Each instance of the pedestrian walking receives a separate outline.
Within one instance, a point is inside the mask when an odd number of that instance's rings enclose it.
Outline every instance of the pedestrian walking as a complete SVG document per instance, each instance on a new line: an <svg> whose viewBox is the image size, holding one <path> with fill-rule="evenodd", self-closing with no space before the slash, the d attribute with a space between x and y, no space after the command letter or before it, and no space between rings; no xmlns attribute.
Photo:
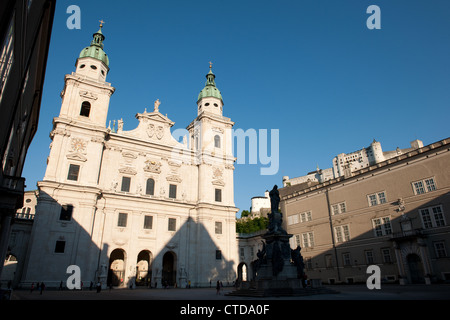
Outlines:
<svg viewBox="0 0 450 320"><path fill-rule="evenodd" d="M101 291L101 284L102 283L98 282L96 287L97 293L100 293Z"/></svg>
<svg viewBox="0 0 450 320"><path fill-rule="evenodd" d="M32 293L34 289L34 281L31 285L30 289L30 293Z"/></svg>
<svg viewBox="0 0 450 320"><path fill-rule="evenodd" d="M217 280L216 287L216 295L220 295L220 284L219 280Z"/></svg>
<svg viewBox="0 0 450 320"><path fill-rule="evenodd" d="M40 294L42 295L43 292L45 288L45 284L42 282L40 285Z"/></svg>

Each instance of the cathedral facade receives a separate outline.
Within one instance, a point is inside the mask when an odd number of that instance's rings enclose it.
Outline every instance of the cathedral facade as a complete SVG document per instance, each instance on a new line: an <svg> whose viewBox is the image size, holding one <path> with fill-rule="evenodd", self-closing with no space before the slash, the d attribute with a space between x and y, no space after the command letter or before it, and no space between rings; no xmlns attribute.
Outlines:
<svg viewBox="0 0 450 320"><path fill-rule="evenodd" d="M109 58L103 49L104 36L100 27L89 46L82 50L76 62L76 71L65 76L60 115L53 120L52 140L45 176L38 184L38 200L28 259L21 285L43 281L48 286L56 286L69 277L67 266L79 265L83 283L98 282L114 286L146 285L209 286L210 281L231 282L235 280L238 257L235 228L235 215L238 210L234 203L233 186L234 158L232 152L232 121L223 115L223 99L215 83L215 76L210 67L205 86L200 92L197 103L197 116L187 127L181 143L172 136L171 129L174 123L159 111L159 100L155 101L153 111L135 114L139 124L134 130L123 131L123 122L119 119L117 126L107 123L109 101L115 90L106 80L109 69Z"/></svg>

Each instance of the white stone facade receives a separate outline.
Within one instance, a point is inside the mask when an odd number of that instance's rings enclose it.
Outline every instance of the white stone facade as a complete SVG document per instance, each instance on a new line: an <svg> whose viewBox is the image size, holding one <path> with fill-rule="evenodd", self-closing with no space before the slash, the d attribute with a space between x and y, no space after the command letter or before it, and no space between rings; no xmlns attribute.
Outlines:
<svg viewBox="0 0 450 320"><path fill-rule="evenodd" d="M159 101L155 102L155 109L151 112L137 113L139 124L134 130L124 131L122 121L118 121L118 129L106 127L109 100L115 89L105 81L109 68L102 61L89 57L77 59L76 72L66 76L60 115L53 120L51 149L44 179L38 183L39 195L31 242L31 249L27 267L22 280L23 285L42 280L48 286L56 286L68 277L66 270L69 265L78 265L81 270L81 279L85 285L92 281L121 286L155 284L160 288L163 282L179 286L209 286L210 281L233 282L236 278L238 255L235 228L235 215L238 210L234 204L233 184L234 158L232 154L231 129L234 123L222 115L223 103L221 99L207 96L197 102L198 116L187 128L183 143L179 143L171 134L172 121L159 112Z"/></svg>

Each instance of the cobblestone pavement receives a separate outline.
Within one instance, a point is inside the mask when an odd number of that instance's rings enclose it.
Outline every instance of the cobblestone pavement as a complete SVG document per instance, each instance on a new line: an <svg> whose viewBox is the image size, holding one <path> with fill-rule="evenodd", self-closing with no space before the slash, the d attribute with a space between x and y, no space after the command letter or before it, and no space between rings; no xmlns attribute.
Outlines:
<svg viewBox="0 0 450 320"><path fill-rule="evenodd" d="M261 298L230 296L224 295L234 290L232 287L225 287L219 296L214 288L199 288L183 289L179 288L163 289L151 289L143 288L102 290L99 294L94 290L85 289L81 291L69 290L60 291L52 289L45 290L42 294L35 290L31 293L25 289L13 291L11 300L227 300L234 301L238 300L242 301L249 300L310 300L450 300L450 284L443 284L439 285L408 285L404 286L396 285L382 285L380 290L370 290L364 285L341 285L327 286L329 288L340 292L336 294L321 294L308 296L292 297L275 297Z"/></svg>

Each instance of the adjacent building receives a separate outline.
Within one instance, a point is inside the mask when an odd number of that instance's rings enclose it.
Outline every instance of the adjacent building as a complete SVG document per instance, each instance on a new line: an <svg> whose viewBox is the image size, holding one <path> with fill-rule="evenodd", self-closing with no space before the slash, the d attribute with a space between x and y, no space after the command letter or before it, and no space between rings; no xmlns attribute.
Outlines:
<svg viewBox="0 0 450 320"><path fill-rule="evenodd" d="M450 281L450 173L449 169L450 157L450 140L448 138L423 147L416 141L411 144L411 148L369 163L359 168L353 167L347 174L323 181L309 181L280 188L281 203L280 207L286 218L284 221L287 232L293 234L291 247L301 246L308 277L321 279L325 283L342 283L365 282L368 276L366 270L369 265L376 265L380 267L383 281L406 283L425 283Z"/></svg>
<svg viewBox="0 0 450 320"><path fill-rule="evenodd" d="M46 66L56 1L52 0L21 1L11 0L3 0L0 4L0 108L1 112L0 123L0 157L1 161L0 176L0 261L4 261L8 254L8 243L12 224L17 209L22 208L25 188L25 178L21 177L27 151L36 132L38 123ZM0 275L4 264L0 263Z"/></svg>

